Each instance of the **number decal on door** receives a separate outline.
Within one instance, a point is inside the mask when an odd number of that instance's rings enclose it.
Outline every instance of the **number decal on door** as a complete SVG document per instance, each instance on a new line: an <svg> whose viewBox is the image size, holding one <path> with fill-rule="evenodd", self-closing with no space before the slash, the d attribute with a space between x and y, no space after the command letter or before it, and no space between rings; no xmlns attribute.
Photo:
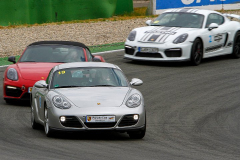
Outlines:
<svg viewBox="0 0 240 160"><path fill-rule="evenodd" d="M210 34L209 39L209 43L213 42L212 41L212 36Z"/></svg>

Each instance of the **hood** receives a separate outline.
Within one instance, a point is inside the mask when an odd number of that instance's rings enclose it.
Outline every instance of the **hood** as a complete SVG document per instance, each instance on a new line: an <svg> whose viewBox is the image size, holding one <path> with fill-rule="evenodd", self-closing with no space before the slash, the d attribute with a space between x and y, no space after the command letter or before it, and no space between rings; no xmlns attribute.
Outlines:
<svg viewBox="0 0 240 160"><path fill-rule="evenodd" d="M121 106L129 90L129 87L82 87L80 88L64 88L56 89L55 92L56 92L63 95L78 107L82 108L97 107L117 107Z"/></svg>
<svg viewBox="0 0 240 160"><path fill-rule="evenodd" d="M34 63L30 62L32 63L17 63L18 70L20 71L20 74L23 79L28 80L36 80L34 81L41 80L46 80L47 77L49 73L53 66L55 66L59 64L60 63Z"/></svg>
<svg viewBox="0 0 240 160"><path fill-rule="evenodd" d="M193 31L199 30L199 28L187 28L171 27L153 26L148 26L146 27L142 27L136 30L137 32L137 41L141 42L154 43L164 43L168 41L173 41L179 36L185 33L187 33Z"/></svg>

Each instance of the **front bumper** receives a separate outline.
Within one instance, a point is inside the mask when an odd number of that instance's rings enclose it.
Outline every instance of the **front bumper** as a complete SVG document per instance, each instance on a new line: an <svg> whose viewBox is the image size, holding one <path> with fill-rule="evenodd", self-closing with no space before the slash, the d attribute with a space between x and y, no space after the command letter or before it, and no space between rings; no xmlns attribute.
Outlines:
<svg viewBox="0 0 240 160"><path fill-rule="evenodd" d="M6 100L12 100L10 99L17 100L30 100L30 94L29 89L34 85L36 81L26 80L12 81L5 78L4 80L3 87L3 98Z"/></svg>
<svg viewBox="0 0 240 160"><path fill-rule="evenodd" d="M114 107L88 108L74 108L66 110L63 110L53 107L48 108L49 120L49 127L55 130L70 131L80 131L103 130L109 130L122 132L143 130L146 124L145 115L146 115L145 110L143 106L140 106L136 108L129 108L124 106L122 107ZM116 121L114 122L101 122L87 123L86 121L86 117L87 115L104 116L108 115L113 116L115 116ZM60 118L62 116L66 117L66 121L61 123ZM139 115L138 121L133 119L133 115L137 115L135 114Z"/></svg>
<svg viewBox="0 0 240 160"><path fill-rule="evenodd" d="M125 51L124 58L127 59L141 61L164 61L168 62L181 61L189 61L190 59L192 43L191 42L187 42L179 44L175 44L171 43L172 44L166 43L162 44L156 43L145 43L133 41L128 41L126 42L125 43ZM150 53L152 52L141 52L140 48L142 47L157 48L158 50L158 52Z"/></svg>

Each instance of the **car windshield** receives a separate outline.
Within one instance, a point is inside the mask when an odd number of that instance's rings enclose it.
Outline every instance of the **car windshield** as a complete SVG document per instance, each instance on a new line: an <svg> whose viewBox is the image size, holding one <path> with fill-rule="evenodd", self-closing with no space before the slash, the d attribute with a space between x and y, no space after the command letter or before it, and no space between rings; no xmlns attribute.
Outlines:
<svg viewBox="0 0 240 160"><path fill-rule="evenodd" d="M192 13L178 12L167 12L169 13L164 13L160 15L155 19L151 25L154 26L159 26L174 27L191 28L202 28L203 20L204 20L204 16L199 14Z"/></svg>
<svg viewBox="0 0 240 160"><path fill-rule="evenodd" d="M128 82L125 77L123 73L120 70L111 68L100 68L94 67L96 68L69 68L61 70L55 71L53 75L53 78L51 84L51 89L58 88L62 88L81 87L126 87L128 86Z"/></svg>
<svg viewBox="0 0 240 160"><path fill-rule="evenodd" d="M77 46L65 45L37 45L35 46L31 46L27 47L27 48L23 54L23 55L19 61L20 62L51 62L55 63L74 62L80 62L85 61L85 58L83 48Z"/></svg>

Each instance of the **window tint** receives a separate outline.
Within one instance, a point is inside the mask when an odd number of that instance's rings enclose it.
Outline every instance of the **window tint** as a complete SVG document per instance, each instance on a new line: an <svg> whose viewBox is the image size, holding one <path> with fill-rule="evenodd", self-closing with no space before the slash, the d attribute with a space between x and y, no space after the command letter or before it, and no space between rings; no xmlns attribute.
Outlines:
<svg viewBox="0 0 240 160"><path fill-rule="evenodd" d="M203 20L204 20L204 16L200 14L192 13L174 12L170 12L168 13L164 13L160 15L156 18L152 24L152 26L158 26L175 27L192 28L202 28Z"/></svg>
<svg viewBox="0 0 240 160"><path fill-rule="evenodd" d="M80 62L85 61L85 58L83 48L77 46L65 45L35 45L37 46L32 46L28 47L19 61L20 62L53 62L57 63L74 62Z"/></svg>
<svg viewBox="0 0 240 160"><path fill-rule="evenodd" d="M128 82L124 75L120 70L111 68L102 68L96 67L98 68L91 67L93 68L69 68L61 70L54 72L53 77L51 84L51 88L61 88L68 87L66 88L75 87L102 87L106 86L117 87L126 87L128 86Z"/></svg>
<svg viewBox="0 0 240 160"><path fill-rule="evenodd" d="M208 28L208 27L211 23L215 23L219 25L223 24L224 22L224 17L218 14L214 13L210 14L209 14L206 25L206 28Z"/></svg>

